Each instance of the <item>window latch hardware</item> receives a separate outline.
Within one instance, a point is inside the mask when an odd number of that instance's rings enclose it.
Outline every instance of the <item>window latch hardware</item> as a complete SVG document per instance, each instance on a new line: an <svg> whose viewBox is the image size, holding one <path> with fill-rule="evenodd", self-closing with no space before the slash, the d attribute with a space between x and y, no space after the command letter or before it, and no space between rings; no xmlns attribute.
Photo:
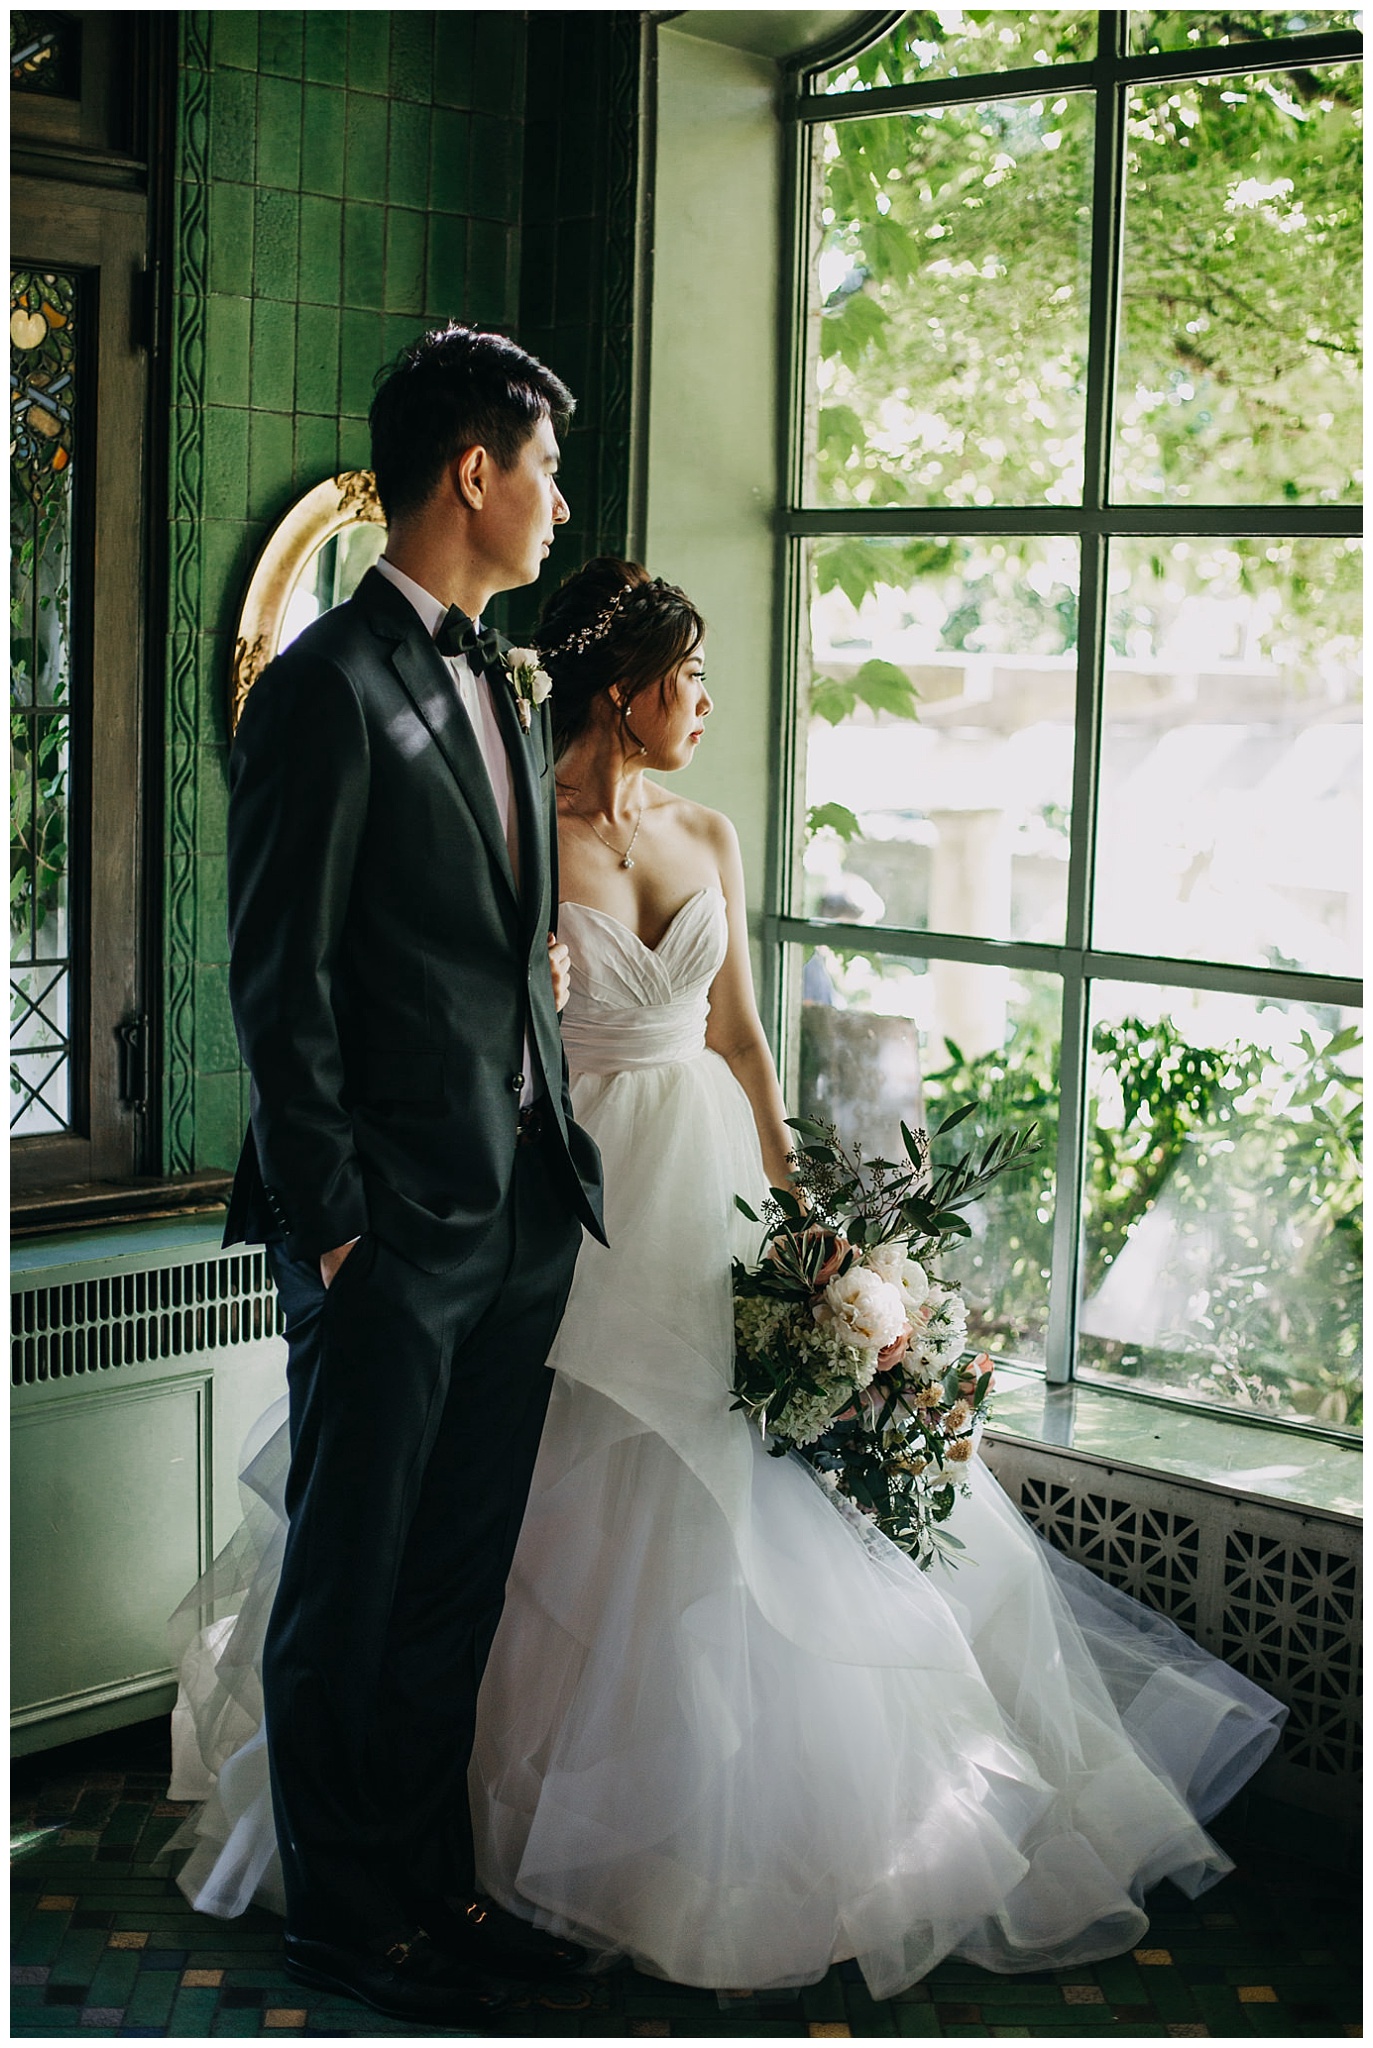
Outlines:
<svg viewBox="0 0 1373 2048"><path fill-rule="evenodd" d="M148 1020L146 1014L138 1013L116 1026L120 1063L119 1098L122 1105L136 1111L146 1111L148 1087Z"/></svg>

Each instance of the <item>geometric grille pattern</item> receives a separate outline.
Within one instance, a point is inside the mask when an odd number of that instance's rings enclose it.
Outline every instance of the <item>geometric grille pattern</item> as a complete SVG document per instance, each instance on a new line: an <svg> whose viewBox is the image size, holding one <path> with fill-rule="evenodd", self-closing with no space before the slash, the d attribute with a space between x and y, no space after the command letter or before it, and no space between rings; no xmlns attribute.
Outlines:
<svg viewBox="0 0 1373 2048"><path fill-rule="evenodd" d="M29 1290L12 1296L12 1384L16 1386L47 1382L250 1343L283 1334L284 1324L262 1250Z"/></svg>
<svg viewBox="0 0 1373 2048"><path fill-rule="evenodd" d="M1021 1512L1054 1547L1088 1566L1095 1574L1195 1635L1198 1619L1198 1576L1202 1533L1194 1519L1094 1492L1083 1493L1059 1481L1032 1479L1024 1482L1020 1502Z"/></svg>
<svg viewBox="0 0 1373 2048"><path fill-rule="evenodd" d="M1234 1531L1227 1538L1224 1562L1225 1598L1220 1642L1227 1661L1271 1690L1281 1690L1292 1711L1283 1738L1283 1753L1295 1766L1354 1778L1360 1767L1361 1632L1359 1559L1306 1544L1286 1544L1276 1538Z"/></svg>
<svg viewBox="0 0 1373 2048"><path fill-rule="evenodd" d="M1359 1796L1361 1675L1361 1528L1353 1518L1230 1493L1219 1486L987 1432L982 1455L1031 1525L1056 1548L1160 1613L1288 1706L1289 1717L1278 1749L1260 1776L1273 1796L1346 1821Z"/></svg>

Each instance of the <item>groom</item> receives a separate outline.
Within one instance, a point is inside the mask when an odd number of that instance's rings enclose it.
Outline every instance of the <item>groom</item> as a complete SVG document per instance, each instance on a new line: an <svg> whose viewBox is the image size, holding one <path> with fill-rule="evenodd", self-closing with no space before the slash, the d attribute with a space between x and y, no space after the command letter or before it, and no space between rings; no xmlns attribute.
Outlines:
<svg viewBox="0 0 1373 2048"><path fill-rule="evenodd" d="M265 1720L287 1907L286 1967L294 1977L420 2024L485 2025L504 2001L486 1975L536 1975L576 1966L581 1954L477 1899L466 1780L477 1696L527 1495L551 1380L544 1362L564 1307L583 1226L602 1236L599 1158L572 1118L554 997L555 808L549 711L522 701L501 641L477 623L494 594L533 582L568 509L557 485L558 439L575 403L556 376L504 337L452 326L409 347L380 384L371 412L373 470L389 529L385 555L351 600L315 623L268 667L248 698L232 755L229 848L232 1009L254 1090L224 1242L266 1241L286 1320L292 1449L285 1559L264 1653Z"/></svg>

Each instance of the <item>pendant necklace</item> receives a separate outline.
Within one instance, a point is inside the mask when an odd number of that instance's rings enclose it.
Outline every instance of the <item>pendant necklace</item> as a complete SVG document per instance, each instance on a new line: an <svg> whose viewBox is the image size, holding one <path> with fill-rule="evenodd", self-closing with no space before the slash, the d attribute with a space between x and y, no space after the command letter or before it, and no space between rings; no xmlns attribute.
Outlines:
<svg viewBox="0 0 1373 2048"><path fill-rule="evenodd" d="M622 869L632 869L635 863L631 857L634 844L636 843L642 821L644 807L641 800L640 812L628 845L621 854L599 831L586 814L579 814L602 844L616 856Z"/></svg>

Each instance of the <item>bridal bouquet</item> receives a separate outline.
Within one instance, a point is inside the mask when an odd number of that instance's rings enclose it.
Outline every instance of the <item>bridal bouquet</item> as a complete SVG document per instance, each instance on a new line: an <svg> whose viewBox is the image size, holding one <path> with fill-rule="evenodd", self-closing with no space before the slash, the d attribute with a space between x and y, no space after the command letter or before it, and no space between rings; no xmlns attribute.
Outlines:
<svg viewBox="0 0 1373 2048"><path fill-rule="evenodd" d="M846 1150L833 1126L789 1118L800 1140L790 1187L772 1189L761 1218L738 1196L737 1207L766 1231L757 1265L734 1264L735 1403L758 1427L774 1456L797 1450L852 1513L861 1514L925 1568L963 1547L947 1528L961 1470L973 1454L975 1427L986 1416L993 1364L986 1352L968 1360L966 1308L958 1289L940 1270L949 1245L972 1234L962 1212L999 1176L1024 1165L1037 1149L1036 1128L994 1138L978 1160L966 1153L949 1166L932 1167L928 1134L901 1126L908 1161L863 1160L859 1147ZM944 1120L935 1135L943 1136L973 1111L970 1104Z"/></svg>

